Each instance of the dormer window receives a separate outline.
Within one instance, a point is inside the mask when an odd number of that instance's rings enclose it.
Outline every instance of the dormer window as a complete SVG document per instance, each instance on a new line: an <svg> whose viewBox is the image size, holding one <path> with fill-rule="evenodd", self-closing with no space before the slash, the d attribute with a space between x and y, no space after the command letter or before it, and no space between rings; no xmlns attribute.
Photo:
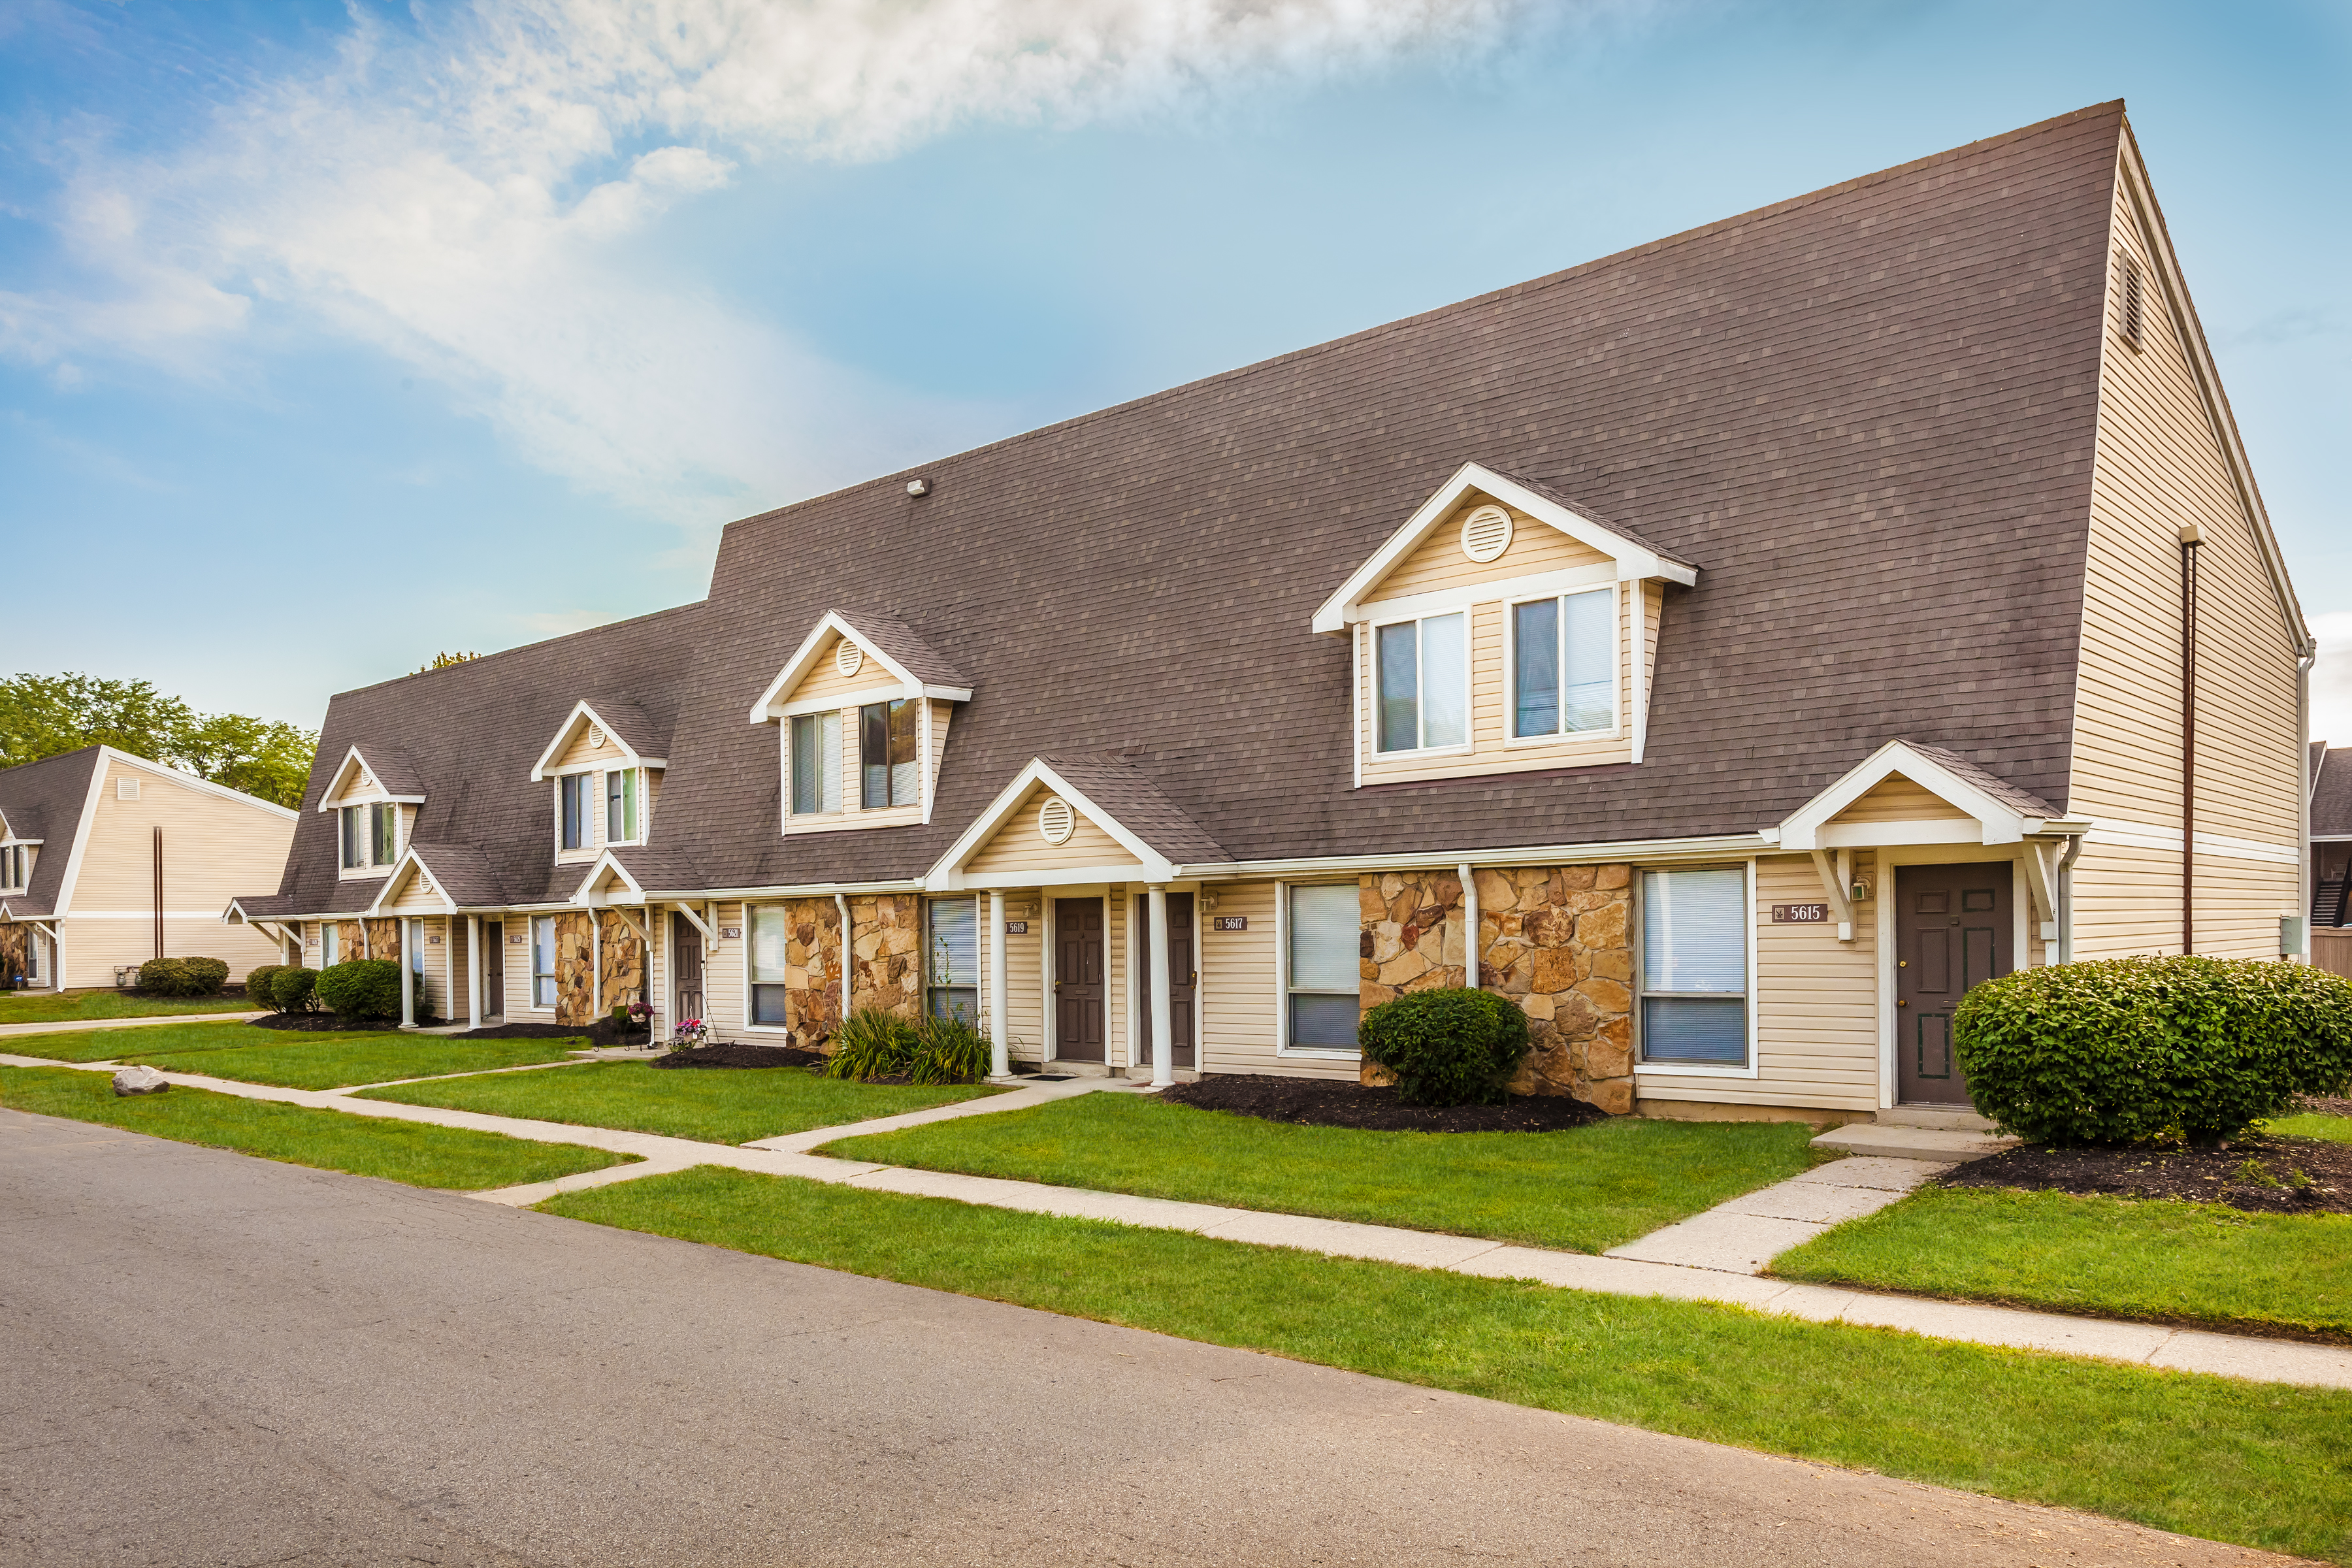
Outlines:
<svg viewBox="0 0 2352 1568"><path fill-rule="evenodd" d="M1470 700L1467 616L1454 613L1378 626L1374 630L1379 689L1379 751L1385 752L1458 747L1467 743Z"/></svg>
<svg viewBox="0 0 2352 1568"><path fill-rule="evenodd" d="M937 793L937 773L956 705L971 700L971 689L909 626L879 613L827 611L751 706L748 718L755 725L777 724L782 780L781 829L786 834L913 826L928 820Z"/></svg>
<svg viewBox="0 0 2352 1568"><path fill-rule="evenodd" d="M345 869L390 867L398 858L399 806L385 802L341 807L341 867Z"/></svg>
<svg viewBox="0 0 2352 1568"><path fill-rule="evenodd" d="M20 892L28 886L32 853L28 846L19 844L0 847L0 891Z"/></svg>
<svg viewBox="0 0 2352 1568"><path fill-rule="evenodd" d="M1617 611L1613 586L1514 604L1511 607L1512 735L1517 739L1613 730L1616 721Z"/></svg>
<svg viewBox="0 0 2352 1568"><path fill-rule="evenodd" d="M584 848L591 845L593 798L592 792L596 775L585 773L562 775L558 781L561 818L561 846L566 849Z"/></svg>
<svg viewBox="0 0 2352 1568"><path fill-rule="evenodd" d="M839 813L842 808L841 714L837 711L799 715L789 721L793 781L792 811L796 816Z"/></svg>
<svg viewBox="0 0 2352 1568"><path fill-rule="evenodd" d="M861 706L859 720L861 807L868 810L919 804L919 743L920 710L916 700L903 699Z"/></svg>
<svg viewBox="0 0 2352 1568"><path fill-rule="evenodd" d="M636 775L635 770L620 770L604 773L606 814L606 842L611 843L630 843L637 839Z"/></svg>

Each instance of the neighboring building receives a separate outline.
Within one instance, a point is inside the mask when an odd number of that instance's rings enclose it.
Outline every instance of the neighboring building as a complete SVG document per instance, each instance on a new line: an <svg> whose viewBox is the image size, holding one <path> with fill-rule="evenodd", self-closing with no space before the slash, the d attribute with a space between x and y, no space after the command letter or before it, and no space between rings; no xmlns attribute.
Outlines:
<svg viewBox="0 0 2352 1568"><path fill-rule="evenodd" d="M2314 961L2336 973L2352 976L2352 750L2335 749L2323 741L2311 742L2309 825L2312 899L2309 911Z"/></svg>
<svg viewBox="0 0 2352 1568"><path fill-rule="evenodd" d="M702 603L336 697L284 880L229 913L292 933L310 960L404 951L430 1010L574 1022L635 997L744 1038L820 1039L847 1006L970 1008L1014 1055L1079 1070L1136 1071L1170 1037L1174 1068L1356 1077L1359 1011L1402 991L1471 979L1522 1005L1538 1038L1520 1086L1666 1114L1854 1114L1966 1098L1947 1037L1952 1003L1975 978L2058 959L2180 949L2280 957L2301 906L2302 676L2312 648L2120 104L2105 104L1590 264L731 524ZM2200 528L2194 866L2184 866L2184 524Z"/></svg>
<svg viewBox="0 0 2352 1568"><path fill-rule="evenodd" d="M295 812L110 747L91 746L0 772L0 986L22 975L31 989L112 986L121 970L159 956L211 956L228 962L233 981L255 964L278 961L277 947L252 930L220 928L221 900L283 865L294 840Z"/></svg>

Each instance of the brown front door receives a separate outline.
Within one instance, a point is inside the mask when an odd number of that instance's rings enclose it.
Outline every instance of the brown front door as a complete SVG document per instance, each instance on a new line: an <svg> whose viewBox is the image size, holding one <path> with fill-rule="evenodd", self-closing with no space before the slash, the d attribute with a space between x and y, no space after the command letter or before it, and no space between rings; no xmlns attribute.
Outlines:
<svg viewBox="0 0 2352 1568"><path fill-rule="evenodd" d="M1105 1062L1104 994L1104 900L1097 898L1055 900L1055 1057L1061 1060Z"/></svg>
<svg viewBox="0 0 2352 1568"><path fill-rule="evenodd" d="M485 921L482 924L482 980L483 989L482 1010L485 1020L503 1017L505 994L504 955L506 946L503 921Z"/></svg>
<svg viewBox="0 0 2352 1568"><path fill-rule="evenodd" d="M1966 1079L1952 1046L1952 1014L1968 989L1984 980L2010 972L2013 965L2012 870L2009 861L1897 868L1895 929L1898 1100L1904 1104L1969 1104Z"/></svg>
<svg viewBox="0 0 2352 1568"><path fill-rule="evenodd" d="M1194 939L1194 894L1171 892L1166 899L1169 929L1164 945L1150 939L1148 894L1136 896L1135 913L1139 938L1135 947L1139 955L1137 1000L1142 1053L1139 1066L1153 1062L1157 1045L1152 1028L1151 987L1154 966L1164 958L1170 977L1170 1008L1174 1048L1172 1066L1188 1069L1195 1068L1197 966Z"/></svg>
<svg viewBox="0 0 2352 1568"><path fill-rule="evenodd" d="M700 933L682 913L672 912L672 960L675 977L672 1026L682 1021L703 1018L703 954Z"/></svg>

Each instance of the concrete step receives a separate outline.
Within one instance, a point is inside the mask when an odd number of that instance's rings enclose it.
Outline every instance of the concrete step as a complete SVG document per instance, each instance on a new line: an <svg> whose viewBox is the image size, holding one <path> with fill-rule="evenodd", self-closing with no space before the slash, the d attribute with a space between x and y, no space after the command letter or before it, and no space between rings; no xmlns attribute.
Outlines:
<svg viewBox="0 0 2352 1568"><path fill-rule="evenodd" d="M1876 1112L1874 1120L1878 1125L1897 1126L1987 1133L1994 1131L1994 1122L1966 1107L1897 1106Z"/></svg>
<svg viewBox="0 0 2352 1568"><path fill-rule="evenodd" d="M1952 1163L1981 1158L2014 1146L2018 1141L1980 1132L1856 1122L1824 1132L1811 1140L1813 1146L1860 1155Z"/></svg>

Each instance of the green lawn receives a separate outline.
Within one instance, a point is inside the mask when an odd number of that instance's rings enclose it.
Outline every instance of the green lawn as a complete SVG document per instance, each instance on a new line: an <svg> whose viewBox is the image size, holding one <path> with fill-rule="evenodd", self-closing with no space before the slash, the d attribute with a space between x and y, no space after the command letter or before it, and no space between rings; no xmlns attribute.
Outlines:
<svg viewBox="0 0 2352 1568"><path fill-rule="evenodd" d="M125 1028L73 1031L14 1037L0 1036L0 1054L16 1054L71 1062L113 1060L126 1056L235 1049L266 1049L309 1042L353 1040L373 1037L345 1033L263 1029L242 1022L145 1026Z"/></svg>
<svg viewBox="0 0 2352 1568"><path fill-rule="evenodd" d="M477 1191L519 1184L602 1168L635 1159L576 1145L538 1143L491 1133L444 1128L249 1100L179 1087L153 1096L117 1098L107 1074L61 1068L0 1068L0 1107L110 1125L167 1139L215 1147L302 1165L376 1176L424 1187Z"/></svg>
<svg viewBox="0 0 2352 1568"><path fill-rule="evenodd" d="M576 1068L470 1079L367 1091L365 1098L605 1128L630 1130L730 1144L950 1104L1002 1091L990 1088L874 1085L814 1078L797 1068L734 1069L656 1068L646 1062L604 1061Z"/></svg>
<svg viewBox="0 0 2352 1568"><path fill-rule="evenodd" d="M0 993L0 1025L73 1021L130 1017L189 1016L221 1012L240 1013L268 1010L241 996L173 998L128 995L110 989L53 993Z"/></svg>
<svg viewBox="0 0 2352 1568"><path fill-rule="evenodd" d="M1987 1300L2136 1320L2192 1322L2226 1328L2253 1325L2306 1336L2352 1341L2352 1216L2252 1214L2221 1205L2037 1192L1927 1188L1878 1213L1843 1225L1773 1260L1772 1272L1784 1277L1943 1297Z"/></svg>
<svg viewBox="0 0 2352 1568"><path fill-rule="evenodd" d="M2263 1130L2270 1134L2319 1139L2341 1142L2352 1142L2352 1117L2334 1115L2307 1114L2275 1120L2263 1124Z"/></svg>
<svg viewBox="0 0 2352 1568"><path fill-rule="evenodd" d="M1667 1121L1619 1118L1563 1132L1426 1134L1291 1125L1138 1097L1098 1092L1030 1110L836 1142L824 1152L862 1160L1287 1213L1370 1222L1597 1253L1741 1194L1803 1172L1819 1158L1808 1144L1815 1130L1802 1123Z"/></svg>
<svg viewBox="0 0 2352 1568"><path fill-rule="evenodd" d="M412 1034L338 1034L322 1037L293 1036L291 1044L271 1042L245 1048L180 1050L142 1053L134 1059L165 1070L196 1073L234 1080L312 1089L482 1071L494 1068L566 1060L572 1049L588 1042L557 1039L457 1040Z"/></svg>
<svg viewBox="0 0 2352 1568"><path fill-rule="evenodd" d="M2352 1562L2352 1394L2253 1384L1932 1341L1883 1331L1800 1322L1699 1303L1611 1297L1224 1242L1181 1233L1031 1215L707 1167L561 1196L540 1206L550 1213L1349 1369L1391 1379L2032 1501L2091 1510L2167 1530Z"/></svg>

